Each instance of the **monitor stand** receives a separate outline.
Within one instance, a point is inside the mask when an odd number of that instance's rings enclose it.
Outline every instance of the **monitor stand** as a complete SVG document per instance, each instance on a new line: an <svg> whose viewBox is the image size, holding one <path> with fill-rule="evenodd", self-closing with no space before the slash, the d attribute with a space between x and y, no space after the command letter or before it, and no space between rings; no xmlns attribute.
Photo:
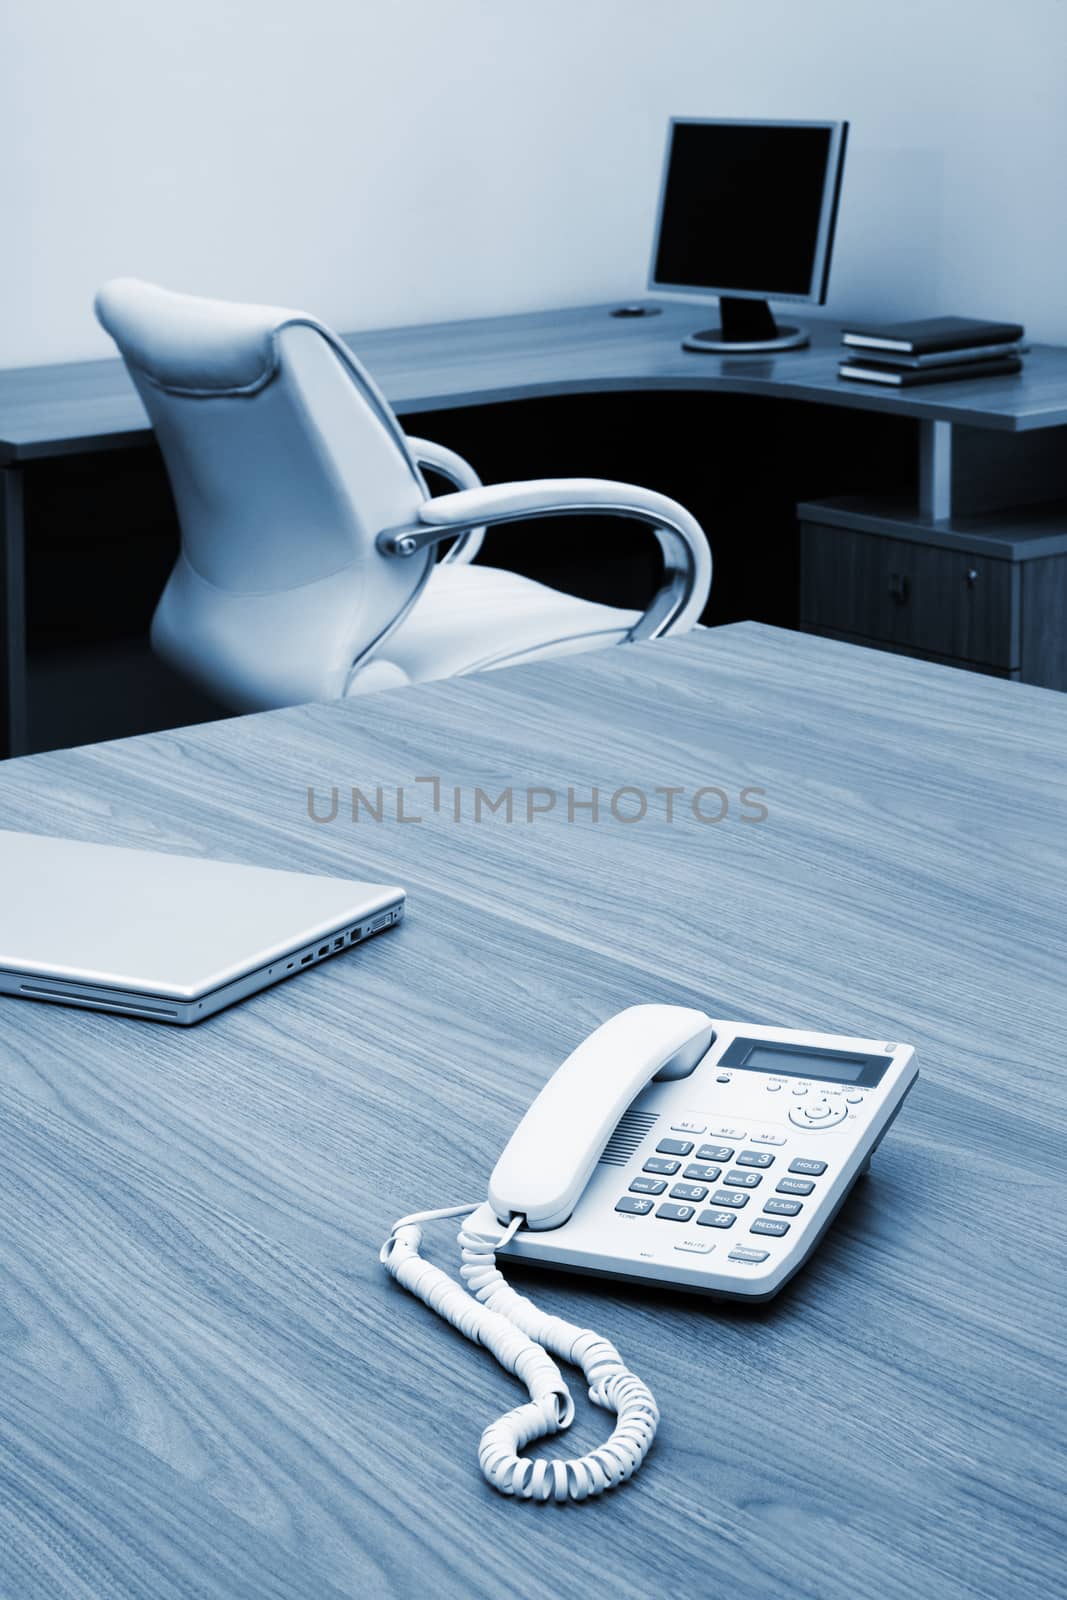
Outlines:
<svg viewBox="0 0 1067 1600"><path fill-rule="evenodd" d="M766 300L721 296L719 300L720 326L706 329L685 338L682 343L684 349L718 354L771 352L806 347L809 343L809 335L801 328L778 325Z"/></svg>

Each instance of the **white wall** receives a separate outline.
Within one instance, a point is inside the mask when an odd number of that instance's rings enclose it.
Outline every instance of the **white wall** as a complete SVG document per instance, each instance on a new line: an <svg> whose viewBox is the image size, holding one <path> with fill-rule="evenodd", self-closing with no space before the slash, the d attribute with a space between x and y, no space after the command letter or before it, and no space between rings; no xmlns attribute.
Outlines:
<svg viewBox="0 0 1067 1600"><path fill-rule="evenodd" d="M69 360L110 350L89 309L95 286L113 274L132 273L191 291L309 306L344 330L634 295L642 288L667 115L850 117L853 127L829 307L833 313L895 316L953 311L1024 319L1033 336L1067 342L1067 95L1067 3L1055 0L662 0L350 0L37 0L8 8L0 93L5 244L0 254L0 365Z"/></svg>

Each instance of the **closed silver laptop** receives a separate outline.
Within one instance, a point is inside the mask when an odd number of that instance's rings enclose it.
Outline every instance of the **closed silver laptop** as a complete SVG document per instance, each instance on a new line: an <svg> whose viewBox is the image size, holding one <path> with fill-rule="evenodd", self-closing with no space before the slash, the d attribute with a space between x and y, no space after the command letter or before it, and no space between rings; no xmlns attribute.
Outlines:
<svg viewBox="0 0 1067 1600"><path fill-rule="evenodd" d="M195 1023L239 999L296 974L398 923L403 915L405 898L402 888L0 830L0 993L75 1005L179 1024Z"/></svg>

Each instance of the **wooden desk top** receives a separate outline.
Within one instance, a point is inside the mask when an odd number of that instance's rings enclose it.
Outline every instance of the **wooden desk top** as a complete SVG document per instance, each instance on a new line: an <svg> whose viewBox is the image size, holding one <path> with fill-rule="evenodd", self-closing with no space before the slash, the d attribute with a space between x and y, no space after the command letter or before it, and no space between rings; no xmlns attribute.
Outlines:
<svg viewBox="0 0 1067 1600"><path fill-rule="evenodd" d="M1065 1459L1056 1397L1063 1367L1064 899L1065 697L746 623L670 641L15 761L0 766L2 825L407 884L411 914L401 929L191 1030L0 999L0 1479L0 1593L24 1600L336 1600L359 1595L658 1599L706 1591L761 1600L916 1600L1052 1594L1061 1576ZM905 1038L917 1045L922 1076L879 1153L809 1265L774 1303L747 1309L527 1272L520 1281L546 1305L608 1334L659 1399L665 1420L639 1479L594 1505L563 1510L508 1503L484 1487L475 1458L480 1429L520 1395L514 1382L385 1278L375 1252L397 1215L479 1196L498 1152L535 1091L578 1040L614 1010L643 999L699 1004L717 1015ZM766 823L664 821L660 799L641 824L565 819L565 788L618 787L765 788ZM417 824L308 820L306 788L386 788L434 774L444 786L437 816L426 784L406 790ZM532 823L469 819L474 787L554 787L561 803ZM572 1446L603 1438L605 1419L580 1397ZM436 1260L456 1262L447 1224L427 1239ZM452 786L466 797L465 821L451 820Z"/></svg>
<svg viewBox="0 0 1067 1600"><path fill-rule="evenodd" d="M714 320L714 312L693 304L651 300L662 312L649 318L613 319L608 304L346 334L400 415L539 396L638 390L708 390L799 400L1016 432L1067 424L1067 348L1034 345L1019 376L957 383L895 393L838 379L841 323L800 315L813 334L812 347L775 356L715 356L683 351L681 338ZM123 447L148 439L144 409L118 359L0 371L0 463Z"/></svg>

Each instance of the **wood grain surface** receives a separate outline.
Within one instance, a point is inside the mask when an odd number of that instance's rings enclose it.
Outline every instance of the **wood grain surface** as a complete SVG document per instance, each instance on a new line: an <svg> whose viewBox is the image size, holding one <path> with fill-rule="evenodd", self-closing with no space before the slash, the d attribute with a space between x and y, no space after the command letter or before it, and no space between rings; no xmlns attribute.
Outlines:
<svg viewBox="0 0 1067 1600"><path fill-rule="evenodd" d="M191 1030L0 999L0 1591L5 1600L407 1596L742 1596L749 1600L956 1600L1058 1593L1063 1571L1064 814L1067 702L1050 692L743 623L701 635L6 763L0 769L0 826L405 883L410 915L401 928ZM607 1333L658 1396L664 1424L636 1482L583 1508L512 1504L485 1487L475 1461L480 1428L517 1399L516 1384L384 1276L376 1252L393 1219L409 1209L479 1199L496 1156L532 1095L579 1039L619 1007L653 999L701 1005L716 1015L906 1039L917 1045L922 1076L883 1146L811 1262L774 1303L751 1309L526 1271L520 1281L548 1307ZM566 787L578 791L762 787L767 821L700 824L680 798L670 824L658 799L640 823L566 816ZM532 821L470 817L474 790L553 788L565 798ZM413 822L351 820L344 793L403 784ZM604 1419L581 1395L567 1453L604 1436ZM323 803L335 783L343 793L335 823L309 820L307 788ZM456 1263L450 1225L428 1239L436 1260ZM443 782L437 814L420 776ZM451 819L454 785L469 809Z"/></svg>
<svg viewBox="0 0 1067 1600"><path fill-rule="evenodd" d="M810 348L772 356L720 356L683 351L680 340L713 318L709 311L687 303L647 301L661 313L647 318L612 319L609 305L561 308L522 314L356 332L344 335L400 415L541 396L619 391L702 390L801 400L1011 432L1067 426L1067 348L1034 345L1020 374L898 391L838 379L842 324L818 315L804 319L813 337ZM117 359L0 370L0 463L125 447L150 437L145 413L121 362Z"/></svg>

